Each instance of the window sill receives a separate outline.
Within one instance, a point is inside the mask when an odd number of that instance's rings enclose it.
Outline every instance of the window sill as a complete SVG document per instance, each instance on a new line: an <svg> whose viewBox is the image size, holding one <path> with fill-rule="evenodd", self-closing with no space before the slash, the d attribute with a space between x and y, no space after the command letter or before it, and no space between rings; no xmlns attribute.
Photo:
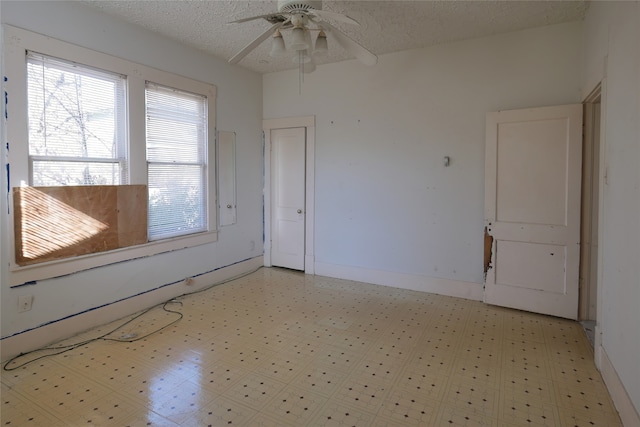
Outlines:
<svg viewBox="0 0 640 427"><path fill-rule="evenodd" d="M150 256L181 249L207 244L217 241L218 231L210 231L201 233L150 242L145 244L118 249L110 251L41 263L20 267L11 262L10 275L10 287L14 287L31 284L39 280L54 278L98 267Z"/></svg>

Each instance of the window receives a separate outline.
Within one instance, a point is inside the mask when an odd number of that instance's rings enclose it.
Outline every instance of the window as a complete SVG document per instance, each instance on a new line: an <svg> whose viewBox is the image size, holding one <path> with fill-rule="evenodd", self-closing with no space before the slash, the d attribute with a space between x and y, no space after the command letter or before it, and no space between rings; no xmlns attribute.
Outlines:
<svg viewBox="0 0 640 427"><path fill-rule="evenodd" d="M148 209L141 217L147 220L146 227L126 213L118 216L118 233L125 226L148 232L141 242L123 246L118 239L118 248L95 251L26 264L17 263L17 241L14 233L9 257L10 269L9 282L13 285L54 277L100 266L211 243L217 241L216 176L215 169L216 87L212 84L147 66L7 25L3 27L3 39L12 41L4 51L4 88L7 94L6 148L8 180L11 188L34 186L42 187L81 186L128 186L115 192L143 187L142 193L137 193L132 203L124 201L128 208L136 209L141 199ZM11 210L10 227L21 224L12 205L17 200L13 196L9 200ZM62 193L100 193L101 189L76 188ZM37 209L21 206L24 214L41 216ZM95 218L82 207L70 204L74 208ZM106 197L94 196L105 203Z"/></svg>
<svg viewBox="0 0 640 427"><path fill-rule="evenodd" d="M35 53L29 51L27 58L28 122L30 184L36 186L96 185L118 185L127 183L127 158L125 124L125 78L120 75L80 65Z"/></svg>
<svg viewBox="0 0 640 427"><path fill-rule="evenodd" d="M152 240L203 231L207 230L206 199L206 172L207 122L206 97L147 82L146 87L146 153L148 166L149 216L149 239Z"/></svg>
<svg viewBox="0 0 640 427"><path fill-rule="evenodd" d="M33 186L99 185L118 185L128 183L127 147L126 138L125 76L35 53L29 52L27 58L29 126L29 159L30 181ZM153 83L145 82L147 182L148 189L148 240L154 240L207 231L206 167L207 163L207 100L204 96Z"/></svg>

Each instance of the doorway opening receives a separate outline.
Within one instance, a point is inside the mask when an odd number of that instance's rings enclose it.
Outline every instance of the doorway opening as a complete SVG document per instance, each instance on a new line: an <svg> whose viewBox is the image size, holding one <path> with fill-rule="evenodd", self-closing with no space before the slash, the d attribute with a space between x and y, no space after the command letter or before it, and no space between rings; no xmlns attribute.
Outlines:
<svg viewBox="0 0 640 427"><path fill-rule="evenodd" d="M597 320L598 284L598 232L600 196L600 175L601 121L601 85L599 84L585 100L583 109L584 115L582 185L581 220L580 272L579 279L580 286L579 311L579 319L593 347L595 337Z"/></svg>

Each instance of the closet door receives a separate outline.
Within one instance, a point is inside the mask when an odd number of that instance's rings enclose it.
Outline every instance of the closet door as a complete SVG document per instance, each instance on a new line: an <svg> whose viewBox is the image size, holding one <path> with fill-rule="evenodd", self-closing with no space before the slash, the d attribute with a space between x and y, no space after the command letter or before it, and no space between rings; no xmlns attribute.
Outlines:
<svg viewBox="0 0 640 427"><path fill-rule="evenodd" d="M305 271L305 219L306 133L306 127L297 128L275 129L271 131L272 199L272 212L271 261L272 265Z"/></svg>

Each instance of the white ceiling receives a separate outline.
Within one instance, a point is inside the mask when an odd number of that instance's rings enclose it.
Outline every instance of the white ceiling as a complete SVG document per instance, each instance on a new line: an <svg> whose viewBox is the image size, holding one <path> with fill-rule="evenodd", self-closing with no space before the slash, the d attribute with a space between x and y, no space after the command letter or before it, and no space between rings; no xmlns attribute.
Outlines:
<svg viewBox="0 0 640 427"><path fill-rule="evenodd" d="M468 1L453 0L441 1L323 1L323 9L346 14L360 22L360 28L333 22L334 25L378 55L396 51L419 48L447 42L583 19L589 3L584 1L484 1L480 0ZM193 0L168 1L164 0L83 0L83 3L125 20L182 42L226 60L271 26L265 19L230 25L228 21L277 11L277 1ZM268 39L242 60L239 65L260 73L279 71L297 67L289 58L273 58L269 56L270 44ZM329 37L330 55L317 63L338 62L352 57Z"/></svg>

